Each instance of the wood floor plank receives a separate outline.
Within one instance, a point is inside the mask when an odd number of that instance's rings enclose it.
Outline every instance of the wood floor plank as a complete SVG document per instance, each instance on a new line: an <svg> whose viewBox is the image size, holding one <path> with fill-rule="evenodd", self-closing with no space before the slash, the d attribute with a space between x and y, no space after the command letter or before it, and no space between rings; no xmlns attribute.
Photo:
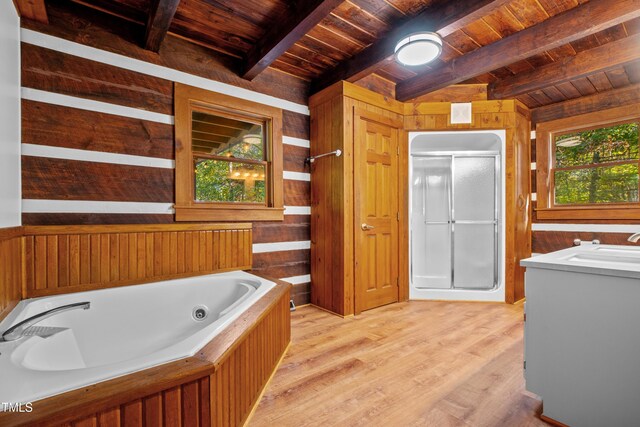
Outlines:
<svg viewBox="0 0 640 427"><path fill-rule="evenodd" d="M248 426L323 426L330 425L353 426L546 426L538 416L542 405L539 399L525 391L522 367L523 355L523 306L487 303L429 302L413 301L395 304L368 311L355 317L343 319L311 306L302 307L292 314L292 345L267 389Z"/></svg>

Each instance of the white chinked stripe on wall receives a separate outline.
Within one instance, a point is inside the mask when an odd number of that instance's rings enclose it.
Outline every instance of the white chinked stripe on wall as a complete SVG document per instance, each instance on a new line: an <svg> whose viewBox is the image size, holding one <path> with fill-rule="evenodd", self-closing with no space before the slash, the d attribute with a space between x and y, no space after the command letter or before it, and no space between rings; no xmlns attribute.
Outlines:
<svg viewBox="0 0 640 427"><path fill-rule="evenodd" d="M287 136L283 136L283 140L282 141L284 144L302 147L305 148L310 148L310 141L308 140L292 137Z"/></svg>
<svg viewBox="0 0 640 427"><path fill-rule="evenodd" d="M50 92L24 87L22 87L22 98L34 101L57 105L85 110L102 113L122 116L172 125L174 124L174 116L163 114L135 108L127 107L109 103Z"/></svg>
<svg viewBox="0 0 640 427"><path fill-rule="evenodd" d="M27 29L22 28L20 34L23 42L83 58L152 76L201 88L247 100L252 101L302 114L309 115L309 110L308 106L296 103L258 92L209 79L166 67L91 47Z"/></svg>
<svg viewBox="0 0 640 427"><path fill-rule="evenodd" d="M292 241L288 242L262 243L253 244L253 253L258 253L275 252L284 251L299 250L310 249L310 241Z"/></svg>
<svg viewBox="0 0 640 427"><path fill-rule="evenodd" d="M93 151L51 146L32 144L22 144L22 154L28 156L81 161L115 164L147 167L151 167L171 169L175 168L175 161L170 159L131 155L111 153L107 152Z"/></svg>
<svg viewBox="0 0 640 427"><path fill-rule="evenodd" d="M285 209L284 214L287 215L310 215L311 213L311 207L309 206L284 206Z"/></svg>
<svg viewBox="0 0 640 427"><path fill-rule="evenodd" d="M130 202L96 201L70 200L22 199L22 210L26 213L79 213L134 214L175 214L173 203Z"/></svg>

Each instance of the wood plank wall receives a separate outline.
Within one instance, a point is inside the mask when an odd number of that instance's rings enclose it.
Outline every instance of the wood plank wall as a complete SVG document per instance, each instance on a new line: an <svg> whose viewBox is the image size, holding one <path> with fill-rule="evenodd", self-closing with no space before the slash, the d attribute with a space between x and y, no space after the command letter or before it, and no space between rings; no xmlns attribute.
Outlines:
<svg viewBox="0 0 640 427"><path fill-rule="evenodd" d="M174 223L172 213L158 212L159 206L170 206L174 201L174 169L156 165L174 159L173 126L170 121L173 116L173 81L86 58L80 51L68 53L31 43L23 38L22 49L22 87L41 91L22 100L22 128L25 153L22 158L23 197L26 201L22 222L26 225L136 224ZM270 69L251 82L240 79L235 72L235 66L209 50L169 36L158 54L146 51L134 43L137 25L112 17L106 18L79 5L69 6L62 2L48 5L50 22L48 26L25 20L22 24L28 29L209 79L252 90L303 105L307 105L308 83ZM298 305L309 301L310 249L291 249L291 242L308 242L310 238L310 182L304 179L286 179L286 172L310 173L303 160L309 156L309 115L284 109L283 132L285 137L284 152L284 201L286 206L303 207L302 213L286 215L283 222L255 222L253 244L271 244L253 256L253 268L261 274L280 279L294 278L293 296ZM150 160L152 165L123 164L106 158L107 154L136 156ZM132 202L135 206L124 213L100 202ZM42 93L67 96L63 102L42 99ZM160 120L138 117L130 111L159 114ZM96 104L81 106L87 100L103 103L109 111L98 111ZM84 205L68 207L75 201Z"/></svg>
<svg viewBox="0 0 640 427"><path fill-rule="evenodd" d="M226 427L239 426L245 423L290 342L289 286L279 284L193 357L163 365L35 402L32 413L0 413L0 426L97 426L106 427L167 426L205 426Z"/></svg>
<svg viewBox="0 0 640 427"><path fill-rule="evenodd" d="M21 227L0 229L0 322L9 313L22 298L23 279L22 260L22 232Z"/></svg>
<svg viewBox="0 0 640 427"><path fill-rule="evenodd" d="M251 268L251 224L184 224L153 226L145 225L123 226L35 226L25 227L25 298L76 292L225 271Z"/></svg>

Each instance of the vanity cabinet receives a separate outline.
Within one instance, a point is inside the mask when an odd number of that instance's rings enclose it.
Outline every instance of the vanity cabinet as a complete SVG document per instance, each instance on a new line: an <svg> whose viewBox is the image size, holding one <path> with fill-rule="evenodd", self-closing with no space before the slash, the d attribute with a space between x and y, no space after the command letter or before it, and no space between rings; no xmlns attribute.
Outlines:
<svg viewBox="0 0 640 427"><path fill-rule="evenodd" d="M589 245L564 250L524 260L521 264L526 267L525 377L526 389L540 396L543 401L543 417L572 427L637 426L640 419L640 313L637 306L640 299L640 248L627 246Z"/></svg>

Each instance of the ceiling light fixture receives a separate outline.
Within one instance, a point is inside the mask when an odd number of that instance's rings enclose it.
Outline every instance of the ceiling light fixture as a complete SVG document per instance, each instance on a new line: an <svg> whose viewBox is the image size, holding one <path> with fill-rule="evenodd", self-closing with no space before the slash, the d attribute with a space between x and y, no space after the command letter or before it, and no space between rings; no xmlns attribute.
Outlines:
<svg viewBox="0 0 640 427"><path fill-rule="evenodd" d="M424 65L434 60L439 57L442 51L442 39L437 33L431 32L419 32L408 35L398 42L395 48L395 57L397 61L403 65L412 66Z"/></svg>
<svg viewBox="0 0 640 427"><path fill-rule="evenodd" d="M252 144L254 145L258 145L262 144L262 135L258 134L247 134L242 139L244 143Z"/></svg>
<svg viewBox="0 0 640 427"><path fill-rule="evenodd" d="M572 147L580 145L582 142L582 140L580 136L573 136L556 142L556 146L563 147Z"/></svg>

